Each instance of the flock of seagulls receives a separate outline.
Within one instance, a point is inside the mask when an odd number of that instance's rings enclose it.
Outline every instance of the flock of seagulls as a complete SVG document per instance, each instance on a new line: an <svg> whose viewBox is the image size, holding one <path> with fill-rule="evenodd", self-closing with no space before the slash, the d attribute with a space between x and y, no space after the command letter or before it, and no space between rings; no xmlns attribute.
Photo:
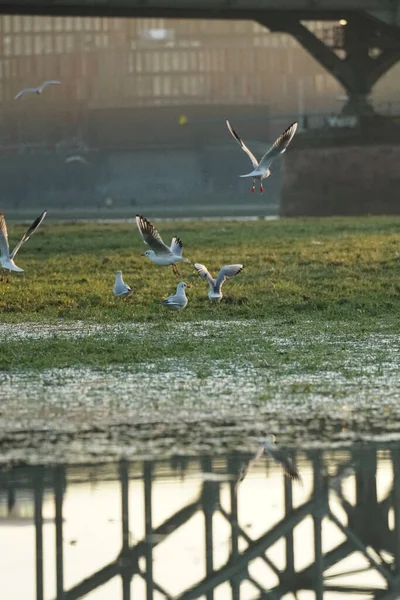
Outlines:
<svg viewBox="0 0 400 600"><path fill-rule="evenodd" d="M142 254L149 258L151 262L158 266L171 266L176 276L181 276L176 265L180 262L191 264L189 260L183 257L183 245L181 240L176 235L172 238L170 246L167 246L162 239L158 231L150 221L141 215L136 215L136 222L139 232L145 244L151 248ZM196 262L194 266L200 276L208 281L209 287L208 297L212 300L219 301L223 298L221 288L226 279L238 274L243 269L243 265L239 264L229 265L222 267L216 279L213 279L206 267ZM170 296L160 303L173 311L178 311L182 310L187 306L188 302L186 291L190 286L184 282L180 282L177 286L175 294ZM129 296L132 292L132 288L124 282L121 271L117 271L113 291L115 296L123 298Z"/></svg>
<svg viewBox="0 0 400 600"><path fill-rule="evenodd" d="M137 215L136 220L137 228L144 242L150 248L143 253L154 264L161 267L166 266L171 266L175 275L180 276L177 266L178 263L191 263L188 259L183 256L183 244L179 237L174 236L169 246L165 244L157 230L151 222L143 216ZM256 180L260 183L260 193L264 192L263 181L271 175L270 168L274 160L286 150L297 130L297 122L292 123L275 141L259 162L239 136L227 119L226 124L230 133L250 159L253 169L250 173L239 176L243 178L252 178L253 182L251 192L255 191ZM25 271L16 265L14 259L20 248L40 226L46 216L47 211L43 211L41 215L35 219L11 253L9 248L7 227L4 215L0 212L0 261L3 269L16 272ZM267 454L282 465L286 474L292 479L301 481L301 477L294 463L276 445L275 436L271 435L260 440L258 449L254 457L241 470L237 483L243 481L249 469L263 454ZM223 265L215 279L203 264L195 263L194 267L201 278L206 280L209 287L208 296L211 301L220 302L223 296L222 291L222 286L226 280L239 274L244 269L242 264ZM174 311L179 311L185 308L189 302L185 292L190 286L181 281L177 286L175 294L166 298L161 304ZM133 293L132 288L124 282L122 272L117 270L113 291L114 295L119 298L126 298ZM60 85L61 81L53 80L48 80L35 87L22 89L15 95L15 100L32 93L40 95L47 86ZM66 162L88 162L84 158L78 155L67 157Z"/></svg>
<svg viewBox="0 0 400 600"><path fill-rule="evenodd" d="M142 254L151 260L157 266L171 266L175 275L180 276L177 266L178 263L191 263L188 259L183 256L183 245L179 237L174 236L169 246L165 244L157 230L151 222L143 216L136 215L136 223L140 234L144 242L150 248ZM253 170L249 173L239 177L249 177L253 179L252 192L254 192L256 181L260 182L260 194L264 191L263 180L271 175L270 168L274 160L286 150L297 130L297 122L292 123L276 140L259 162L239 136L227 119L226 124L231 134L251 160ZM22 244L28 240L41 224L47 213L45 210L32 224L11 253L9 249L7 228L4 216L0 212L0 261L3 268L10 271L23 272L23 270L15 264L14 259ZM223 265L215 279L203 264L195 263L194 267L200 277L206 280L209 286L208 296L211 301L220 302L223 296L222 291L223 283L241 272L243 268L242 264ZM163 300L161 304L174 311L179 311L185 308L189 302L185 291L190 287L184 281L177 284L176 293ZM113 292L117 298L125 298L131 295L134 290L123 281L122 271L117 270ZM15 101L25 95L34 93L40 95L47 86L60 85L61 81L53 80L48 80L35 87L22 89L15 97ZM82 157L75 155L68 158L65 162L86 161Z"/></svg>

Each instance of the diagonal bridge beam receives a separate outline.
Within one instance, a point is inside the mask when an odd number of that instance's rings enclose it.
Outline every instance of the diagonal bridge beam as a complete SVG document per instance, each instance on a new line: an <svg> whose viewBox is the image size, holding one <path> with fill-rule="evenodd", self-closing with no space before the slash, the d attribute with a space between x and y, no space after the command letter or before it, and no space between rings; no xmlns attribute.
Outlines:
<svg viewBox="0 0 400 600"><path fill-rule="evenodd" d="M374 112L367 99L373 87L382 76L400 60L400 32L396 29L388 28L368 17L362 14L355 16L351 14L343 27L343 44L340 49L344 56L340 57L335 51L320 39L297 18L268 16L258 19L259 23L272 31L279 31L287 33L294 37L305 50L344 87L348 96L348 101L342 112L348 114L370 114Z"/></svg>

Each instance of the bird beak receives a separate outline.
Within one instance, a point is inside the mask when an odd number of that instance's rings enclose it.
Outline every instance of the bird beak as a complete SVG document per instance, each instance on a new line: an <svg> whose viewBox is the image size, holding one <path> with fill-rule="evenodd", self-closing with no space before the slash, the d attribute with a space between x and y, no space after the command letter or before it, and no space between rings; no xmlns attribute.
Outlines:
<svg viewBox="0 0 400 600"><path fill-rule="evenodd" d="M189 288L192 286L186 284L186 287Z"/></svg>
<svg viewBox="0 0 400 600"><path fill-rule="evenodd" d="M144 252L143 254L142 252L141 256L145 256Z"/></svg>

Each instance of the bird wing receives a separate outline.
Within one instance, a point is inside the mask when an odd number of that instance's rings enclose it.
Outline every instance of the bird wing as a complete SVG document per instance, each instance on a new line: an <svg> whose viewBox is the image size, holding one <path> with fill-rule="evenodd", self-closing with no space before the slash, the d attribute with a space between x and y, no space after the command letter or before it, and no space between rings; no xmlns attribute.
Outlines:
<svg viewBox="0 0 400 600"><path fill-rule="evenodd" d="M207 279L208 282L211 288L214 289L216 281L215 280L211 275L208 270L204 265L195 262L194 266L198 273L201 278Z"/></svg>
<svg viewBox="0 0 400 600"><path fill-rule="evenodd" d="M291 460L286 457L284 457L281 462L284 468L284 472L289 478L297 481L301 481L301 476L296 466Z"/></svg>
<svg viewBox="0 0 400 600"><path fill-rule="evenodd" d="M220 289L220 288L226 279L234 276L241 272L244 266L240 264L234 264L232 265L226 265L220 269L215 284L216 289Z"/></svg>
<svg viewBox="0 0 400 600"><path fill-rule="evenodd" d="M279 136L271 147L267 152L262 158L259 166L266 168L270 165L277 156L285 151L292 139L296 132L298 124L294 122Z"/></svg>
<svg viewBox="0 0 400 600"><path fill-rule="evenodd" d="M46 87L50 85L58 85L62 82L54 80L53 80L49 80L44 82L39 86L39 90L41 91Z"/></svg>
<svg viewBox="0 0 400 600"><path fill-rule="evenodd" d="M176 236L174 236L171 241L170 250L174 255L178 256L182 256L183 249L183 245L181 239Z"/></svg>
<svg viewBox="0 0 400 600"><path fill-rule="evenodd" d="M250 150L249 149L244 143L233 128L230 123L229 120L226 120L227 127L234 138L239 144L249 157L252 163L254 169L258 168L259 164L257 160Z"/></svg>
<svg viewBox="0 0 400 600"><path fill-rule="evenodd" d="M44 219L47 213L46 209L31 225L27 231L15 247L10 255L10 259L13 259L24 242L26 242L29 238L36 230L40 225Z"/></svg>
<svg viewBox="0 0 400 600"><path fill-rule="evenodd" d="M161 301L161 304L165 304L178 305L180 304L178 300L175 295L174 295L166 298L165 300Z"/></svg>
<svg viewBox="0 0 400 600"><path fill-rule="evenodd" d="M70 156L65 159L65 163L78 162L82 163L87 164L87 160L83 157L79 155L74 155Z"/></svg>
<svg viewBox="0 0 400 600"><path fill-rule="evenodd" d="M24 95L28 93L35 93L37 92L37 88L26 88L17 93L14 99L18 99Z"/></svg>
<svg viewBox="0 0 400 600"><path fill-rule="evenodd" d="M140 233L144 242L155 252L159 254L171 254L171 249L166 246L158 232L151 222L144 217L137 215L136 220L137 226Z"/></svg>
<svg viewBox="0 0 400 600"><path fill-rule="evenodd" d="M240 482L242 482L245 478L248 472L254 463L263 455L264 451L264 447L261 443L259 447L255 454L246 464L242 466L238 474L238 476L236 484L236 490Z"/></svg>
<svg viewBox="0 0 400 600"><path fill-rule="evenodd" d="M296 466L293 462L287 455L287 454L276 446L272 448L266 448L266 450L274 460L282 465L285 473L287 476L294 480L301 481L301 477L299 472Z"/></svg>
<svg viewBox="0 0 400 600"><path fill-rule="evenodd" d="M1 256L5 257L9 257L9 252L8 235L6 223L4 216L1 212L0 214L0 246Z"/></svg>

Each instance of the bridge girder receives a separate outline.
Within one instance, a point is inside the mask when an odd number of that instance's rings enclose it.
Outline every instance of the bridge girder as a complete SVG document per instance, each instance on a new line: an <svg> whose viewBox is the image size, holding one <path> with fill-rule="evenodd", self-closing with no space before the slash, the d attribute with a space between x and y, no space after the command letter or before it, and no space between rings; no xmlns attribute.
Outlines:
<svg viewBox="0 0 400 600"><path fill-rule="evenodd" d="M368 100L372 87L400 58L400 0L56 0L0 0L0 14L31 14L55 16L95 16L148 18L251 20L256 21L273 31L281 31L291 35L329 72L338 80L347 92L348 100L342 111L346 114L371 114L373 109ZM345 54L344 59L310 31L301 21L346 21L343 49Z"/></svg>
<svg viewBox="0 0 400 600"><path fill-rule="evenodd" d="M0 0L0 14L26 14L94 16L180 18L223 19L248 19L257 20L264 15L276 12L286 13L304 20L336 20L342 18L344 13L353 12L368 14L379 20L394 26L400 25L400 0L56 0Z"/></svg>
<svg viewBox="0 0 400 600"><path fill-rule="evenodd" d="M358 116L372 114L374 111L368 99L373 87L386 72L400 60L400 29L386 26L364 15L347 15L347 24L343 26L343 43L340 49L344 55L343 59L321 40L300 21L292 18L283 19L265 18L260 22L272 31L281 31L291 35L332 75L337 79L347 92L348 99L342 110L343 114Z"/></svg>

